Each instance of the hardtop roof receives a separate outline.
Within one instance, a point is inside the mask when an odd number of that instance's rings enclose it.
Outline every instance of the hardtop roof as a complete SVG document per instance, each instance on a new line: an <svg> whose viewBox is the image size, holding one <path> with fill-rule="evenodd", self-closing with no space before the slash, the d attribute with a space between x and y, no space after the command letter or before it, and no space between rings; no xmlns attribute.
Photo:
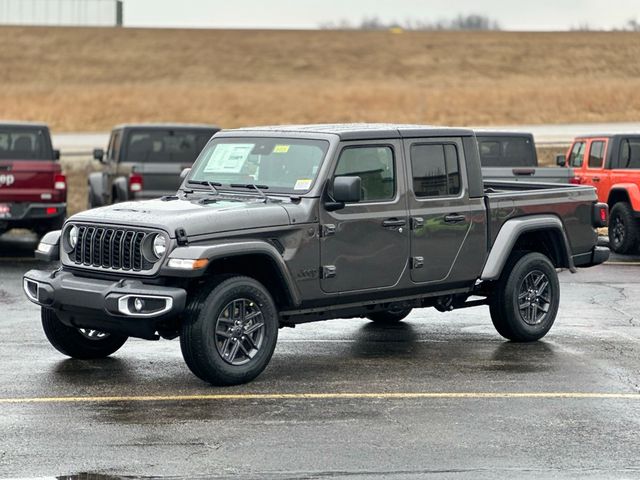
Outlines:
<svg viewBox="0 0 640 480"><path fill-rule="evenodd" d="M326 134L335 135L344 140L398 138L408 138L425 136L430 137L463 136L471 136L475 133L469 129L422 125L402 124L368 123L351 123L347 124L309 124L250 127L227 130L222 130L218 135L231 136L238 133L249 133L253 132L262 133L268 132L279 133Z"/></svg>

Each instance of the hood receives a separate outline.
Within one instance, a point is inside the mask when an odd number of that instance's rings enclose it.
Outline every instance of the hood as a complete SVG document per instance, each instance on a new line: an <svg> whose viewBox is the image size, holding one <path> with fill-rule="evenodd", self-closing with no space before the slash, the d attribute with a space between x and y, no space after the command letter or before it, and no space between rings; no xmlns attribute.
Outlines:
<svg viewBox="0 0 640 480"><path fill-rule="evenodd" d="M89 223L133 226L164 229L173 238L177 228L184 228L189 237L199 235L246 229L290 225L290 220L286 210L281 203L263 203L261 199L247 198L194 197L194 198L163 201L159 199L135 202L127 202L89 210L73 216L68 220Z"/></svg>

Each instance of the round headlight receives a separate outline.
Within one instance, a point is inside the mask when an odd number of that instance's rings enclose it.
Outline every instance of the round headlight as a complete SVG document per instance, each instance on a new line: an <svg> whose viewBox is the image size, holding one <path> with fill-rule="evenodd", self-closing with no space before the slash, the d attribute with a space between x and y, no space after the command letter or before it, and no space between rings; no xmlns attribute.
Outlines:
<svg viewBox="0 0 640 480"><path fill-rule="evenodd" d="M77 226L72 226L72 227L69 231L68 237L69 245L70 246L72 250L76 247L78 239L79 230Z"/></svg>
<svg viewBox="0 0 640 480"><path fill-rule="evenodd" d="M164 254L166 250L166 240L164 236L160 234L156 235L153 241L153 251L154 255L158 258L161 258Z"/></svg>

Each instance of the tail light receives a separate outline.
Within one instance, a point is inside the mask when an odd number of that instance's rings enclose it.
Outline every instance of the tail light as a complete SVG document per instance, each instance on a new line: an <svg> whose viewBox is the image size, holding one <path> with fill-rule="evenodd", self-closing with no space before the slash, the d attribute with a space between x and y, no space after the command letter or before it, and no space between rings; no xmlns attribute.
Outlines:
<svg viewBox="0 0 640 480"><path fill-rule="evenodd" d="M132 173L129 178L129 190L133 193L142 191L143 187L143 179L141 175L136 173Z"/></svg>
<svg viewBox="0 0 640 480"><path fill-rule="evenodd" d="M582 178L578 176L575 176L571 178L570 177L569 182L571 184L578 185L582 184Z"/></svg>
<svg viewBox="0 0 640 480"><path fill-rule="evenodd" d="M66 190L67 186L66 181L66 176L63 174L55 174L54 177L54 189L57 190Z"/></svg>
<svg viewBox="0 0 640 480"><path fill-rule="evenodd" d="M599 228L605 227L608 225L609 215L609 209L607 203L596 203L593 207L592 223L594 227Z"/></svg>

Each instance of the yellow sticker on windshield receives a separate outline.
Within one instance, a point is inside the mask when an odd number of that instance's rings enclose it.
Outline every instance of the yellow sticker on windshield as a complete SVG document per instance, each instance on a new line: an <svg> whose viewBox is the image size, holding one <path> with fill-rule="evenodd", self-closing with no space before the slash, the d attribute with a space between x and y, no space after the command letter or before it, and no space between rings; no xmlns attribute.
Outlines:
<svg viewBox="0 0 640 480"><path fill-rule="evenodd" d="M294 186L294 190L308 190L310 187L312 183L312 179L298 179L295 184Z"/></svg>
<svg viewBox="0 0 640 480"><path fill-rule="evenodd" d="M276 145L274 148L273 153L286 153L289 151L290 145Z"/></svg>

